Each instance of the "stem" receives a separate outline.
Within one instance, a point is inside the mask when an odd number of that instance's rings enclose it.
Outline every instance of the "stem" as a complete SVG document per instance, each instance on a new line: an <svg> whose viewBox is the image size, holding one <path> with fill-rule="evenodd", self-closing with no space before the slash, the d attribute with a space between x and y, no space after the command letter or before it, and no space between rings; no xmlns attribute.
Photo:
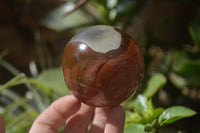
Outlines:
<svg viewBox="0 0 200 133"><path fill-rule="evenodd" d="M2 66L14 75L16 75L20 74L20 71L13 66L9 63L2 59L0 59L0 65Z"/></svg>
<svg viewBox="0 0 200 133"><path fill-rule="evenodd" d="M12 87L10 86L14 86L22 83L17 81L22 78L23 76L24 78L24 74L22 74L24 73L20 74L15 77L6 83L2 86L0 88L0 93L7 88Z"/></svg>

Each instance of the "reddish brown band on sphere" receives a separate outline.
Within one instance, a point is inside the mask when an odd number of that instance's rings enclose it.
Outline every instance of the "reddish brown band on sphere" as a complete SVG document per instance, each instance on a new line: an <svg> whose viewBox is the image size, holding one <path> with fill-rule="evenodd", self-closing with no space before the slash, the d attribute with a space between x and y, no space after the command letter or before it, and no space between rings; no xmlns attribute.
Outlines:
<svg viewBox="0 0 200 133"><path fill-rule="evenodd" d="M112 28L111 26L104 26L96 26L89 28L75 36L68 44L64 51L62 59L62 67L65 81L72 94L74 95L83 102L89 105L100 107L107 106L112 107L118 105L132 95L136 90L143 77L144 68L143 59L141 52L138 47L136 43L130 36L116 28ZM94 44L88 44L92 42ZM86 41L84 40L86 37Z"/></svg>

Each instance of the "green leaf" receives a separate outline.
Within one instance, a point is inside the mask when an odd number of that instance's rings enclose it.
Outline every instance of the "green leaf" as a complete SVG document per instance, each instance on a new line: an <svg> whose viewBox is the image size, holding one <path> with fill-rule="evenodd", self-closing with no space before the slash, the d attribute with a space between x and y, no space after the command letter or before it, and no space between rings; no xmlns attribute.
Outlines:
<svg viewBox="0 0 200 133"><path fill-rule="evenodd" d="M153 116L151 117L156 118L163 113L164 109L165 108L156 108L155 110L154 108L153 115Z"/></svg>
<svg viewBox="0 0 200 133"><path fill-rule="evenodd" d="M139 123L141 119L141 117L138 113L130 111L131 110L127 110L125 111L126 113L126 123Z"/></svg>
<svg viewBox="0 0 200 133"><path fill-rule="evenodd" d="M26 111L28 112L24 112L20 114L21 115L14 117L16 118L11 121L9 122L11 123L7 123L7 129L12 129L14 127L20 127L27 124L32 123L35 118L39 115L37 112L33 111Z"/></svg>
<svg viewBox="0 0 200 133"><path fill-rule="evenodd" d="M200 60L197 60L193 61L189 61L184 63L179 70L180 73L199 73L200 75Z"/></svg>
<svg viewBox="0 0 200 133"><path fill-rule="evenodd" d="M2 91L1 94L1 95L6 97L13 101L16 101L20 99L22 97L20 95L13 91L8 89L6 89Z"/></svg>
<svg viewBox="0 0 200 133"><path fill-rule="evenodd" d="M72 4L74 3L70 3L70 2L68 3L63 5L59 7L51 12L50 13L42 22L43 25L49 28L57 31L61 31L66 30L66 29L75 27L86 24L91 22L91 18L88 16L83 12L79 10L77 10L71 13L65 17L63 16L67 11L68 9L75 5Z"/></svg>
<svg viewBox="0 0 200 133"><path fill-rule="evenodd" d="M163 60L161 60L159 67L160 71L162 71L164 73L168 73L168 72L171 68L172 59L173 53L174 52L169 51L167 52L166 52L164 57Z"/></svg>
<svg viewBox="0 0 200 133"><path fill-rule="evenodd" d="M183 106L174 106L172 107L171 107L167 109L160 115L159 120L159 124L162 125L166 124L170 124L174 122L183 118L190 117L196 114L196 112L191 109L187 108Z"/></svg>
<svg viewBox="0 0 200 133"><path fill-rule="evenodd" d="M151 98L159 89L165 85L167 81L166 77L162 74L160 73L156 73L158 74L153 75L149 80L147 84L147 86L145 90L142 94L148 98Z"/></svg>
<svg viewBox="0 0 200 133"><path fill-rule="evenodd" d="M189 61L189 57L186 55L185 51L176 51L173 55L172 69L176 72L179 72L183 64L184 64Z"/></svg>
<svg viewBox="0 0 200 133"><path fill-rule="evenodd" d="M167 83L167 79L166 78L163 74L159 73L157 73L151 77L148 81L147 86L143 93L141 94L144 96L148 98L151 98L154 94L155 96L155 93ZM135 106L135 100L131 100L133 101L128 102L125 107L125 108L129 109L133 109Z"/></svg>
<svg viewBox="0 0 200 133"><path fill-rule="evenodd" d="M40 75L38 79L39 81L47 86L55 92L59 94L60 96L64 96L65 95L70 94L70 93L65 84L63 76L61 70L61 68L57 68L53 69L50 69L43 71Z"/></svg>
<svg viewBox="0 0 200 133"><path fill-rule="evenodd" d="M138 96L135 103L135 112L139 113L138 114L146 119L150 119L152 117L153 113L153 108L154 108L152 103L151 100L147 100L147 98L141 95L138 95Z"/></svg>
<svg viewBox="0 0 200 133"><path fill-rule="evenodd" d="M124 133L145 133L144 130L144 128L145 126L141 124L135 124L131 125L125 126Z"/></svg>
<svg viewBox="0 0 200 133"><path fill-rule="evenodd" d="M42 90L47 96L52 95L52 93L51 88L44 83L43 83L37 79L35 78L28 78L28 81L33 85L37 87L37 89Z"/></svg>
<svg viewBox="0 0 200 133"><path fill-rule="evenodd" d="M172 67L175 72L182 73L182 74L187 73L192 73L196 74L196 73L200 74L200 60L192 60L188 57L184 51L179 51L175 53L174 52L173 61Z"/></svg>
<svg viewBox="0 0 200 133"><path fill-rule="evenodd" d="M2 59L0 59L0 66L2 66L3 67L11 73L16 76L20 74L21 73L18 69L8 62Z"/></svg>
<svg viewBox="0 0 200 133"><path fill-rule="evenodd" d="M5 56L8 54L8 50L6 49L0 52L0 60Z"/></svg>
<svg viewBox="0 0 200 133"><path fill-rule="evenodd" d="M199 18L193 22L190 26L189 28L189 32L194 42L199 49L200 49L200 18Z"/></svg>
<svg viewBox="0 0 200 133"><path fill-rule="evenodd" d="M0 86L0 93L6 89L10 87L15 86L21 84L20 80L21 81L22 78L23 80L25 75L22 73L18 75L13 78L9 81L4 84L5 85Z"/></svg>
<svg viewBox="0 0 200 133"><path fill-rule="evenodd" d="M169 73L169 78L172 83L178 88L182 89L187 86L188 83L186 79L181 76L178 75L172 72Z"/></svg>
<svg viewBox="0 0 200 133"><path fill-rule="evenodd" d="M29 123L15 127L11 127L13 128L6 130L6 133L28 133L32 124L33 123Z"/></svg>
<svg viewBox="0 0 200 133"><path fill-rule="evenodd" d="M20 100L14 101L10 104L7 106L6 107L4 111L3 115L5 115L14 111L19 107L23 107L23 104L24 106L28 100L29 99L23 98L18 99ZM26 107L25 105L24 108L23 109L27 108Z"/></svg>

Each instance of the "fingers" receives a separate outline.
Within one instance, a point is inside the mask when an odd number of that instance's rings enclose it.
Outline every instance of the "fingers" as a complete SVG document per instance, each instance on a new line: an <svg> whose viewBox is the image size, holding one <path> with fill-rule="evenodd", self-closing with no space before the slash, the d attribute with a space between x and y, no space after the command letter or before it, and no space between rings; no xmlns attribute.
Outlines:
<svg viewBox="0 0 200 133"><path fill-rule="evenodd" d="M107 117L111 109L109 108L96 108L95 111L95 113L92 124L91 125L90 133L104 133L105 124L107 120Z"/></svg>
<svg viewBox="0 0 200 133"><path fill-rule="evenodd" d="M61 98L52 103L49 108L48 108L36 119L29 132L30 133L57 133L57 132L59 128L68 118L79 110L81 103L73 96L65 96Z"/></svg>
<svg viewBox="0 0 200 133"><path fill-rule="evenodd" d="M2 117L0 115L0 133L5 133L5 125Z"/></svg>
<svg viewBox="0 0 200 133"><path fill-rule="evenodd" d="M91 127L90 133L123 133L124 126L125 120L125 114L124 109L120 106L113 108L96 108L94 118Z"/></svg>
<svg viewBox="0 0 200 133"><path fill-rule="evenodd" d="M82 103L81 106L80 110L69 119L66 124L64 131L64 133L87 133L89 124L90 124L91 120L93 116L94 108L85 104Z"/></svg>
<svg viewBox="0 0 200 133"><path fill-rule="evenodd" d="M72 133L76 132L87 133L88 131L88 127L92 119L94 111L94 108L90 106L83 104L80 103L75 97L71 96L66 96L62 98L61 98L56 101L37 118L31 128L29 133L34 133L38 132L47 133L56 133L61 125L67 120L68 120L64 130L64 133ZM109 108L96 108L94 118L91 127L90 133L123 133L125 118L125 113L122 107L120 106L111 109ZM0 123L1 125L2 121L0 118Z"/></svg>
<svg viewBox="0 0 200 133"><path fill-rule="evenodd" d="M113 107L109 114L108 119L107 117L107 122L105 126L105 132L103 133L123 133L125 120L125 114L124 109L120 106L118 106L114 108Z"/></svg>

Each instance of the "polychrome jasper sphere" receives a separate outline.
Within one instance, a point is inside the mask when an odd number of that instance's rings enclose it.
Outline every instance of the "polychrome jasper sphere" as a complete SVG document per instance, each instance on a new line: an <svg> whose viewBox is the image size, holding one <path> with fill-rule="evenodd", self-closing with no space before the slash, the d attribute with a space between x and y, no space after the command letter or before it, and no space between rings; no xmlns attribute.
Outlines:
<svg viewBox="0 0 200 133"><path fill-rule="evenodd" d="M86 104L98 107L113 107L118 105L125 100L131 96L137 89L143 77L144 67L142 54L137 45L135 41L127 34L116 28L110 26L102 25L94 26L88 28L74 36L69 42L64 51L62 59L62 68L65 81L72 94Z"/></svg>

